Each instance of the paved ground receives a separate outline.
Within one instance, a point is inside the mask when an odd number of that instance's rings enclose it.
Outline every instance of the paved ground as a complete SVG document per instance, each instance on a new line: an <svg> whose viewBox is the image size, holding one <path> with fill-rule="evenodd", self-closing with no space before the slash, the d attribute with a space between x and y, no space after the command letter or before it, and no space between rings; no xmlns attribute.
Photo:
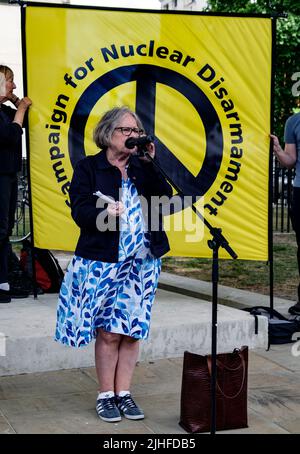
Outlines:
<svg viewBox="0 0 300 454"><path fill-rule="evenodd" d="M187 434L178 424L180 416L180 400L182 369L182 357L139 363L136 367L132 389L132 393L145 412L145 419L141 421L129 421L124 419L119 423L106 423L98 419L94 408L97 391L97 382L94 368L83 368L0 377L0 434L64 434L149 434ZM223 432L227 434L294 434L300 432L300 344L286 344L272 347L269 351L261 348L251 351L249 356L248 401L249 428ZM267 297L220 286L220 298L223 304L240 305L242 300L244 306L258 304L269 305ZM190 295L210 298L210 286L200 281L178 279L163 273L161 280L168 290L174 291L174 281L182 289L188 289ZM292 302L281 300L275 300L275 307L285 313Z"/></svg>
<svg viewBox="0 0 300 454"><path fill-rule="evenodd" d="M145 362L137 364L132 391L137 401L144 410L146 416L143 421L129 421L124 419L119 423L106 423L98 419L94 409L97 386L94 368L87 368L12 376L0 377L0 434L53 434L57 433L86 434L185 434L178 424L180 413L180 399L182 364L182 358L160 360L150 363ZM280 346L272 346L270 352L260 349L250 353L249 364L249 397L248 402L249 428L229 431L223 433L268 434L276 434L299 433L300 425L300 356L296 357L291 354L291 343Z"/></svg>

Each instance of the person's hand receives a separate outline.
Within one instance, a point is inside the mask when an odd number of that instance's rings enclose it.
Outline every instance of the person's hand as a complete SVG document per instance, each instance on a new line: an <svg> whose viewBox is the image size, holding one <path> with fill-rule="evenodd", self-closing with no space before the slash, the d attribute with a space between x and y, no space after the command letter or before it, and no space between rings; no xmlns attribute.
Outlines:
<svg viewBox="0 0 300 454"><path fill-rule="evenodd" d="M19 109L27 110L32 104L32 100L30 98L26 97L25 97L21 99L18 105L18 109L21 108Z"/></svg>
<svg viewBox="0 0 300 454"><path fill-rule="evenodd" d="M22 127L23 127L23 123L26 112L29 107L32 103L31 99L27 97L25 97L20 100L17 101L15 105L16 105L17 108L13 122L18 124Z"/></svg>
<svg viewBox="0 0 300 454"><path fill-rule="evenodd" d="M124 204L123 206L122 202L115 202L117 203L112 203L108 204L107 209L107 211L110 216L114 216L116 217L122 215L125 209Z"/></svg>
<svg viewBox="0 0 300 454"><path fill-rule="evenodd" d="M270 136L273 141L273 152L276 156L283 151L280 145L279 140L277 136L273 134L270 134Z"/></svg>
<svg viewBox="0 0 300 454"><path fill-rule="evenodd" d="M9 100L12 104L17 105L20 101L20 100L17 95L16 95L12 92L8 93L7 93L5 97L5 100Z"/></svg>
<svg viewBox="0 0 300 454"><path fill-rule="evenodd" d="M147 152L152 159L154 159L155 155L155 146L153 142L150 143L146 145ZM145 162L151 162L149 158L146 156L142 156L144 157L140 157L139 159Z"/></svg>

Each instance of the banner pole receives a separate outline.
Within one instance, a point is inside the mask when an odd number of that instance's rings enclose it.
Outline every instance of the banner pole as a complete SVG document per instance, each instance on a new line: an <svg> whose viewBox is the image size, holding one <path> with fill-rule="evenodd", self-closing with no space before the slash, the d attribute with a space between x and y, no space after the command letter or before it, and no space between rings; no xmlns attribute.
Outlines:
<svg viewBox="0 0 300 454"><path fill-rule="evenodd" d="M273 172L274 166L273 151L273 147L272 140L270 140L269 161L269 205L268 228L268 247L269 269L269 286L270 300L271 318L273 317L272 312L274 308L274 262L273 243L274 245L273 237L274 233L273 226ZM271 82L271 94L270 117L270 129L273 134L274 128L274 117L275 95L275 83L276 61L276 27L278 14L271 17L272 31L272 55Z"/></svg>
<svg viewBox="0 0 300 454"><path fill-rule="evenodd" d="M33 289L34 299L37 299L37 291L36 272L34 246L34 236L33 223L32 202L31 180L30 167L30 152L29 129L29 116L27 116L27 124L25 129L26 151L27 176L28 184L29 215L30 228L31 244L31 261L32 271ZM26 4L22 2L15 2L20 4L21 12L21 35L22 57L23 84L24 96L27 96L27 71L26 48Z"/></svg>

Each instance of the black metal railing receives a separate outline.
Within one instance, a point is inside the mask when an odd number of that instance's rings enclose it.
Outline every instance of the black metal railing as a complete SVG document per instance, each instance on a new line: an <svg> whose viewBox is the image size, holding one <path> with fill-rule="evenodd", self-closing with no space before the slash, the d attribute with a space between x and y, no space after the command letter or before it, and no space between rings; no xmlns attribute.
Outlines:
<svg viewBox="0 0 300 454"><path fill-rule="evenodd" d="M22 169L18 175L18 195L16 208L15 215L15 219L14 228L10 240L13 243L20 242L30 236L30 228L29 205L28 183L27 172L27 165L25 157L22 161Z"/></svg>
<svg viewBox="0 0 300 454"><path fill-rule="evenodd" d="M293 181L295 173L294 169L290 170L281 167L276 159L273 166L273 227L274 231L283 233L286 232L291 232L292 230L290 211L292 201Z"/></svg>

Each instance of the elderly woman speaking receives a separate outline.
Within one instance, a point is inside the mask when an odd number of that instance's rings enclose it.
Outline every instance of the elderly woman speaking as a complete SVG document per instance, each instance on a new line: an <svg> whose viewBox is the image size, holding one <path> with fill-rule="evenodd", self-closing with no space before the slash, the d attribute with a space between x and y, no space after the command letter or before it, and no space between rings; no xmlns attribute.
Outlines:
<svg viewBox="0 0 300 454"><path fill-rule="evenodd" d="M169 250L168 238L163 230L161 216L154 232L146 227L151 225L151 196L172 196L172 188L155 168L154 164L146 157L138 157L136 146L130 150L125 143L128 138L138 138L145 135L140 118L125 106L111 110L104 114L94 130L94 141L101 150L98 154L84 158L76 165L70 189L72 217L80 228L80 234L75 253L66 273L59 296L55 339L68 346L82 347L96 337L95 350L96 370L99 382L99 392L96 405L96 411L102 420L110 422L120 421L122 415L129 419L144 419L143 411L135 404L130 392L132 377L138 356L140 339L146 339L149 334L151 312L161 267L160 257ZM156 159L154 142L146 144L147 151L151 157Z"/></svg>

